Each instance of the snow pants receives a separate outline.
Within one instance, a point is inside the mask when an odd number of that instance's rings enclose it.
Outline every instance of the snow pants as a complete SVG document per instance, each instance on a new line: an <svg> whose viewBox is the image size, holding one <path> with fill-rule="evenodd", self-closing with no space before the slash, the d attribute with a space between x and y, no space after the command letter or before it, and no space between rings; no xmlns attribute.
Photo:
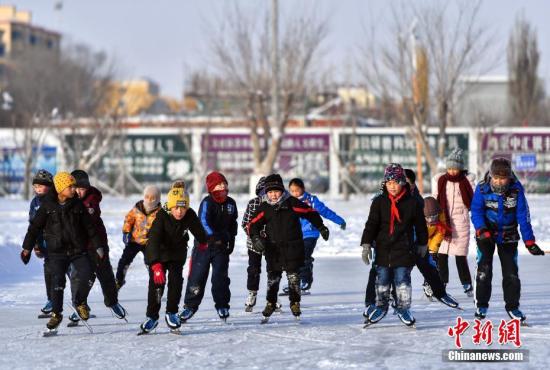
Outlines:
<svg viewBox="0 0 550 370"><path fill-rule="evenodd" d="M273 304L277 304L277 297L279 289L280 282L282 277L282 271L268 271L267 275L268 279L267 286L267 293L266 300ZM300 302L301 298L300 281L299 274L296 272L287 271L287 275L289 292L289 301L292 303L296 302Z"/></svg>
<svg viewBox="0 0 550 370"><path fill-rule="evenodd" d="M125 282L125 277L128 269L139 252L144 253L145 246L135 243L131 242L126 245L120 258L118 263L116 275L116 279L122 286Z"/></svg>
<svg viewBox="0 0 550 370"><path fill-rule="evenodd" d="M210 244L205 250L199 250L198 246L194 246L189 266L189 273L184 302L185 306L197 310L204 296L205 287L207 282L210 270L210 266L212 266L211 291L215 304L215 309L225 308L229 308L229 304L231 295L230 288L230 279L228 275L229 256L226 250Z"/></svg>
<svg viewBox="0 0 550 370"><path fill-rule="evenodd" d="M247 280L247 289L253 291L258 291L259 287L261 271L262 258L262 254L249 250L248 251L248 257Z"/></svg>
<svg viewBox="0 0 550 370"><path fill-rule="evenodd" d="M455 256L455 260L460 280L462 285L468 284L472 283L470 272L467 259L467 256ZM438 266L440 277L444 284L447 284L449 281L448 255L439 253L437 257L438 262Z"/></svg>
<svg viewBox="0 0 550 370"><path fill-rule="evenodd" d="M313 266L314 258L312 257L318 238L304 238L304 252L305 256L304 265L299 271L301 281L311 285L313 281Z"/></svg>
<svg viewBox="0 0 550 370"><path fill-rule="evenodd" d="M73 288L73 305L79 305L85 303L90 289L89 285L92 274L90 263L88 255L84 253L72 256L51 254L48 256L49 260L49 265L51 273L51 293L53 308L53 312L60 314L63 310L63 295L66 282L66 274L71 266L71 285Z"/></svg>
<svg viewBox="0 0 550 370"><path fill-rule="evenodd" d="M168 286L166 309L166 313L177 313L178 311L181 298L184 279L183 276L183 263L179 262L165 262L161 264L166 272L167 270L167 284L162 285L155 285L153 277L153 272L149 266L148 302L146 316L153 319L158 320L161 306L161 301L164 291L166 285Z"/></svg>
<svg viewBox="0 0 550 370"><path fill-rule="evenodd" d="M496 245L491 241L477 241L477 268L475 294L477 307L488 307L492 289L492 277L493 257L496 247L500 261L503 279L502 284L503 292L506 310L512 310L519 307L521 284L518 274L518 266L517 262L518 252L518 242Z"/></svg>

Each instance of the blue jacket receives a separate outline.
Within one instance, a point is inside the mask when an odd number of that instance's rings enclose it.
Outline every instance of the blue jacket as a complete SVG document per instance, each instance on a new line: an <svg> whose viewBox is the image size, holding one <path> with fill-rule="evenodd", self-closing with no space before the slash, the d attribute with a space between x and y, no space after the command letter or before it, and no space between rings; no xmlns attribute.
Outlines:
<svg viewBox="0 0 550 370"><path fill-rule="evenodd" d="M45 195L36 195L31 201L29 211L29 222L31 222L35 217L41 205L42 200L44 196ZM36 243L42 252L45 253L46 245L45 241L43 237L42 233L38 236L37 241L37 243Z"/></svg>
<svg viewBox="0 0 550 370"><path fill-rule="evenodd" d="M497 244L516 242L520 240L518 229L518 225L521 232L522 239L525 241L535 241L535 239L530 220L530 213L523 186L517 179L513 179L507 191L502 195L494 193L491 189L490 182L490 178L487 174L484 180L479 183L475 190L471 206L471 220L476 230L483 228L490 230Z"/></svg>
<svg viewBox="0 0 550 370"><path fill-rule="evenodd" d="M329 208L315 196L306 192L298 199L307 204L314 209L323 217L339 225L345 224L345 220ZM318 230L307 220L304 218L300 218L301 226L304 239L309 238L319 238L320 234Z"/></svg>
<svg viewBox="0 0 550 370"><path fill-rule="evenodd" d="M220 204L214 201L212 197L209 195L202 200L199 209L199 218L210 242L220 242L225 245L229 242L234 243L238 228L237 218L238 216L236 202L229 196L225 202Z"/></svg>

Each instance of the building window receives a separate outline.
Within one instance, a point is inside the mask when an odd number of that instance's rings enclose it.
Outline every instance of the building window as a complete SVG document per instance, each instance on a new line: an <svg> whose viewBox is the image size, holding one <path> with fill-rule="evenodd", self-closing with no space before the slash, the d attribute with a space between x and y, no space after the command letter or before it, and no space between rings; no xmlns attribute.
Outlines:
<svg viewBox="0 0 550 370"><path fill-rule="evenodd" d="M0 44L0 57L3 57L5 54L5 48L4 44Z"/></svg>
<svg viewBox="0 0 550 370"><path fill-rule="evenodd" d="M54 46L54 42L51 40L47 40L47 47L48 49L52 49Z"/></svg>
<svg viewBox="0 0 550 370"><path fill-rule="evenodd" d="M32 33L29 37L29 42L31 45L35 45L37 42L37 37L33 34Z"/></svg>
<svg viewBox="0 0 550 370"><path fill-rule="evenodd" d="M12 30L11 35L12 40L14 41L18 40L22 38L22 33L20 31L16 30Z"/></svg>

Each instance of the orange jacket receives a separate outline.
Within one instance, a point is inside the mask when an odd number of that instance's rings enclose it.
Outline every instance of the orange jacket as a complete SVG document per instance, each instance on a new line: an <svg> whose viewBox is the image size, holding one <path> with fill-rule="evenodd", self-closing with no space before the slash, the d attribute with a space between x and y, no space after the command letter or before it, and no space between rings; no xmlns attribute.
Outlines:
<svg viewBox="0 0 550 370"><path fill-rule="evenodd" d="M427 224L428 230L428 248L430 253L437 253L439 249L440 245L444 239L445 235L445 232L448 227L444 213L440 211L438 223L432 224Z"/></svg>
<svg viewBox="0 0 550 370"><path fill-rule="evenodd" d="M160 202L158 207L148 214L146 214L143 204L143 200L141 200L129 211L125 217L124 223L122 229L123 233L131 233L131 242L144 246L147 244L149 232L158 212L161 209Z"/></svg>

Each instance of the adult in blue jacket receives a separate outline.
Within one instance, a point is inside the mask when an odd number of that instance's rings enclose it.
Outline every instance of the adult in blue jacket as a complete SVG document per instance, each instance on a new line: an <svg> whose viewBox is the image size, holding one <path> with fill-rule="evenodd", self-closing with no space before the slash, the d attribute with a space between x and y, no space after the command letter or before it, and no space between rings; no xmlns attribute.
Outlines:
<svg viewBox="0 0 550 370"><path fill-rule="evenodd" d="M513 174L510 161L504 158L497 158L492 161L489 171L477 186L473 198L471 206L471 219L476 231L477 252L476 301L476 317L482 319L486 317L490 300L492 284L492 265L495 248L497 249L502 268L504 298L506 311L511 318L525 321L526 317L519 309L519 304L521 286L517 263L519 235L518 226L523 240L529 252L534 255L544 255L543 251L537 246L531 224L528 204L521 184Z"/></svg>
<svg viewBox="0 0 550 370"><path fill-rule="evenodd" d="M312 255L320 234L319 230L312 225L306 218L300 218L301 225L304 243L305 259L304 265L300 270L301 290L306 293L311 287L313 280L313 265L314 259ZM346 221L328 207L314 195L306 192L303 180L299 178L294 178L289 183L289 191L292 196L307 204L318 212L322 217L331 221L340 226L342 230L346 230Z"/></svg>

